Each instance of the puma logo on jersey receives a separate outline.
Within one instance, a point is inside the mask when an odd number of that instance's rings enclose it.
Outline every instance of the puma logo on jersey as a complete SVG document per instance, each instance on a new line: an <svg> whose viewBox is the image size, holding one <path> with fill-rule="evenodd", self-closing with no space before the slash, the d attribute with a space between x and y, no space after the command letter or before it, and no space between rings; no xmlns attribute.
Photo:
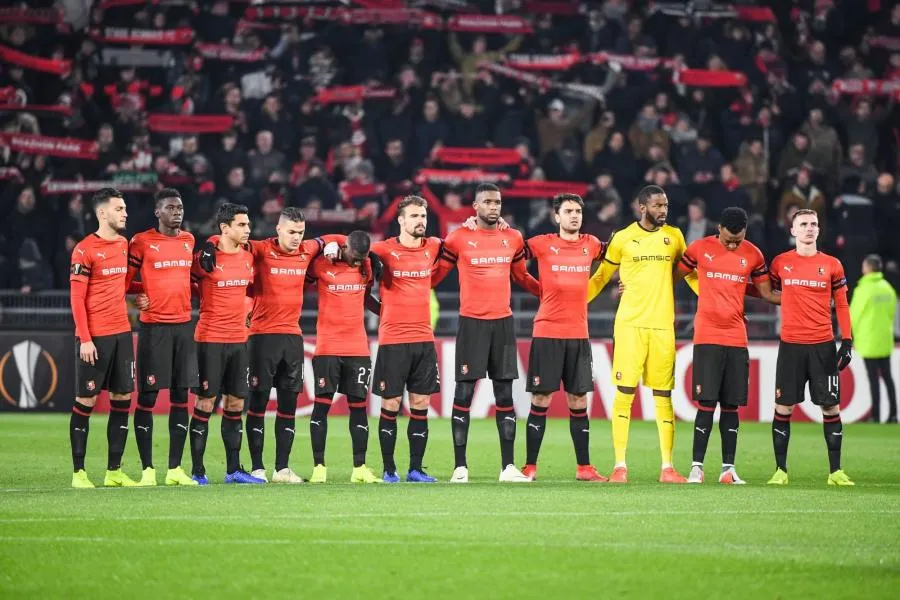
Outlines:
<svg viewBox="0 0 900 600"><path fill-rule="evenodd" d="M392 251L389 254L399 260L401 259L401 255L399 253Z"/></svg>
<svg viewBox="0 0 900 600"><path fill-rule="evenodd" d="M785 265L784 268L785 271L789 273L792 272L793 267L790 265Z"/></svg>
<svg viewBox="0 0 900 600"><path fill-rule="evenodd" d="M224 267L221 265L215 265L215 268L220 271L224 272Z"/></svg>
<svg viewBox="0 0 900 600"><path fill-rule="evenodd" d="M77 252L83 256L85 254L83 250L81 249L76 249Z"/></svg>
<svg viewBox="0 0 900 600"><path fill-rule="evenodd" d="M474 248L477 248L477 242L473 241L468 241L467 244Z"/></svg>
<svg viewBox="0 0 900 600"><path fill-rule="evenodd" d="M715 255L711 255L707 253L704 253L704 257L706 257L710 262L714 260Z"/></svg>
<svg viewBox="0 0 900 600"><path fill-rule="evenodd" d="M278 258L278 254L276 253L272 250L269 251L269 252L272 257L277 258Z"/></svg>
<svg viewBox="0 0 900 600"><path fill-rule="evenodd" d="M104 259L106 259L106 255L105 253L97 252L96 255L101 258Z"/></svg>
<svg viewBox="0 0 900 600"><path fill-rule="evenodd" d="M334 279L335 277L336 279L336 275L335 273L330 271L326 271L326 275L327 275Z"/></svg>
<svg viewBox="0 0 900 600"><path fill-rule="evenodd" d="M549 248L554 254L558 255L559 253L559 249L553 246L550 246Z"/></svg>
<svg viewBox="0 0 900 600"><path fill-rule="evenodd" d="M157 245L150 244L149 247L157 252L160 252L160 247L161 246Z"/></svg>

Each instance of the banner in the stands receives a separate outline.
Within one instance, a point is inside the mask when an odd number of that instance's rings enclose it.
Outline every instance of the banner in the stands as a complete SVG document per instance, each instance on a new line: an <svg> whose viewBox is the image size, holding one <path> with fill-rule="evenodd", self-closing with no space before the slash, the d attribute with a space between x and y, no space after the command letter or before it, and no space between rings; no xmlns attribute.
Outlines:
<svg viewBox="0 0 900 600"><path fill-rule="evenodd" d="M832 84L832 89L839 94L852 95L891 96L900 101L900 82L891 80L857 79L837 79Z"/></svg>
<svg viewBox="0 0 900 600"><path fill-rule="evenodd" d="M221 133L230 129L233 125L233 118L229 115L186 115L152 114L148 117L147 128L153 132L164 133L206 134Z"/></svg>
<svg viewBox="0 0 900 600"><path fill-rule="evenodd" d="M171 51L141 48L121 47L104 47L101 51L101 60L104 65L115 67L147 67L168 68L174 66L175 58Z"/></svg>
<svg viewBox="0 0 900 600"><path fill-rule="evenodd" d="M533 29L529 21L522 17L513 15L492 15L471 14L467 15L456 15L448 19L446 26L448 30L456 32L504 34L525 34L532 33Z"/></svg>
<svg viewBox="0 0 900 600"><path fill-rule="evenodd" d="M93 160L98 159L98 143L94 140L87 140L46 136L35 134L9 133L0 133L0 144L8 146L14 152L21 152L27 154L52 156L66 158Z"/></svg>
<svg viewBox="0 0 900 600"><path fill-rule="evenodd" d="M174 29L148 29L126 28L105 28L101 30L92 30L91 34L94 39L102 43L117 44L152 45L188 45L192 43L194 38L194 32L192 28L185 27Z"/></svg>
<svg viewBox="0 0 900 600"><path fill-rule="evenodd" d="M0 8L0 23L21 24L50 25L59 25L64 23L64 13L62 8L54 8L46 9L19 7L8 7L4 8Z"/></svg>
<svg viewBox="0 0 900 600"><path fill-rule="evenodd" d="M268 51L266 48L245 49L238 48L225 44L217 44L206 43L202 44L198 44L195 48L198 53L206 59L247 63L258 62L267 59Z"/></svg>

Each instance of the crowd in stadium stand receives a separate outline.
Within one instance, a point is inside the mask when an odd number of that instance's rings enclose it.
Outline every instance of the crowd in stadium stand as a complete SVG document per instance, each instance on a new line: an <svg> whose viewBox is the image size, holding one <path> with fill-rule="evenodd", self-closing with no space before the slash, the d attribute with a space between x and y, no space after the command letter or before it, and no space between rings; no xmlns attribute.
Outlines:
<svg viewBox="0 0 900 600"><path fill-rule="evenodd" d="M888 277L896 277L900 255L896 96L900 95L900 7L883 0L787 0L742 4L607 1L455 0L328 2L168 1L100 0L87 12L78 12L83 3L30 2L0 9L0 288L31 292L68 286L69 253L76 242L96 228L89 201L93 191L111 182L127 194L130 234L155 225L151 193L162 187L177 187L185 197L186 226L200 238L215 231L216 205L226 200L250 206L255 237L270 236L283 205L306 208L309 234L365 228L380 236L394 232L397 197L410 193L425 195L432 208L431 234L444 235L471 214L470 197L477 181L496 181L504 188L504 218L528 236L555 230L547 200L557 191L581 192L587 201L584 230L604 239L632 218L634 193L648 182L663 186L670 201L670 221L683 229L688 243L711 232L723 208L742 205L752 216L748 237L771 257L792 247L788 222L796 207L813 208L821 215L823 248L842 259L852 284L858 278L862 256L874 251L884 255Z"/></svg>

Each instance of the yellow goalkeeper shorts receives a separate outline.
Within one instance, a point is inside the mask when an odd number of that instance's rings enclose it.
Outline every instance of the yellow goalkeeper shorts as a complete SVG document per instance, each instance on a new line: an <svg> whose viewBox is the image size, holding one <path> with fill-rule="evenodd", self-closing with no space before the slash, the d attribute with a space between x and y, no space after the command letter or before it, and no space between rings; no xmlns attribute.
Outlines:
<svg viewBox="0 0 900 600"><path fill-rule="evenodd" d="M674 328L668 329L653 329L628 326L616 326L614 333L613 362L612 372L614 385L636 388L642 378L645 386L655 390L672 390L674 386L675 346Z"/></svg>

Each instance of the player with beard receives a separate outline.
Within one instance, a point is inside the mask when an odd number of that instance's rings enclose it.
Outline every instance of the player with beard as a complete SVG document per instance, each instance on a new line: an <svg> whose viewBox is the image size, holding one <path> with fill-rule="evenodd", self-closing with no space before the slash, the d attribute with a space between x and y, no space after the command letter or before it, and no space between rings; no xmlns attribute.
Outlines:
<svg viewBox="0 0 900 600"><path fill-rule="evenodd" d="M776 369L775 412L772 425L772 437L777 470L768 483L774 485L788 485L787 460L791 417L795 406L804 401L804 391L808 383L811 400L822 409L824 433L830 469L827 485L850 486L855 485L841 468L841 459L843 432L840 410L839 372L850 364L852 351L851 323L844 270L839 260L817 250L819 228L817 212L801 208L792 218L791 234L796 240L796 249L780 254L772 261L770 275L774 287L781 290L782 310L782 324ZM832 326L832 302L835 309L842 339L840 348L836 351Z"/></svg>
<svg viewBox="0 0 900 600"><path fill-rule="evenodd" d="M551 402L551 396L562 384L567 396L570 418L570 432L575 451L577 480L600 482L608 481L590 462L587 393L593 390L592 353L589 341L586 296L592 263L601 260L605 246L595 236L580 233L584 203L580 196L573 194L560 194L553 198L553 213L560 232L533 237L527 241L527 254L537 260L541 287L540 307L534 321L533 339L531 345L526 388L533 396L526 429L527 459L521 473L536 480L538 457L546 426L546 414Z"/></svg>
<svg viewBox="0 0 900 600"><path fill-rule="evenodd" d="M380 277L380 261L370 253L370 237L364 231L355 231L345 238L341 235L339 255L330 261L322 257L312 262L306 279L317 286L318 297L317 338L315 355L312 360L315 382L315 400L310 421L310 433L314 467L310 483L323 483L327 482L327 469L325 465L325 452L329 412L336 393L346 394L349 411L349 429L352 445L353 470L350 479L350 483L381 483L381 481L365 464L369 436L366 399L371 378L371 362L368 339L364 321L364 313L366 306L378 315L381 305L370 293L374 279Z"/></svg>
<svg viewBox="0 0 900 600"><path fill-rule="evenodd" d="M121 193L113 188L102 188L95 193L92 202L98 225L97 231L85 237L73 249L70 269L71 303L78 353L76 368L76 394L69 427L74 471L71 485L75 488L93 488L84 467L89 428L89 418L101 390L109 390L110 410L107 428L108 462L103 485L112 487L135 486L135 482L120 469L127 436L131 393L134 388L134 356L131 329L125 297L129 287L127 282L128 242L120 233L125 230L127 219L126 203Z"/></svg>
<svg viewBox="0 0 900 600"><path fill-rule="evenodd" d="M166 188L155 194L155 215L159 221L157 227L136 234L129 245L128 270L129 281L140 278L145 293L137 299L141 309L137 351L137 376L139 392L134 420L135 435L143 470L140 486L155 486L157 482L152 457L153 409L160 389L170 389L168 469L165 480L166 485L198 485L184 471L181 465L184 447L188 434L188 390L198 385L198 372L196 351L191 320L191 273L194 236L181 229L184 212L183 202L178 190Z"/></svg>
<svg viewBox="0 0 900 600"><path fill-rule="evenodd" d="M460 313L456 345L456 386L451 422L456 464L450 482L463 483L468 482L467 451L469 415L477 381L487 376L492 380L496 407L495 417L500 440L501 458L500 482L531 482L531 478L522 474L514 463L514 446L516 431L516 420L511 382L519 377L515 329L510 302L512 280L535 295L540 295L540 285L526 270L524 237L515 229L498 229L502 200L500 189L492 184L480 184L476 190L474 205L477 224L476 229L460 228L450 233L444 243L439 263L431 283L436 286L455 266L459 269Z"/></svg>
<svg viewBox="0 0 900 600"><path fill-rule="evenodd" d="M407 431L410 454L410 461L406 482L432 483L437 480L424 472L422 465L428 437L428 411L430 396L440 390L440 381L430 313L430 294L433 269L440 255L441 239L425 236L427 217L427 202L419 196L408 196L400 202L398 208L399 236L373 244L370 251L385 265L380 290L381 302L378 347L374 372L374 392L383 398L379 425L379 437L384 465L383 481L394 484L400 481L394 458L397 433L397 421L405 388L409 395L410 419Z"/></svg>
<svg viewBox="0 0 900 600"><path fill-rule="evenodd" d="M250 224L247 206L225 203L218 210L216 217L221 234L214 248L205 245L194 261L191 274L192 280L198 286L200 298L200 314L194 338L197 343L199 386L193 390L197 396L190 428L192 463L192 478L201 485L208 485L204 460L208 431L208 423L218 396L222 394L223 412L221 430L226 456L226 484L264 484L265 480L254 477L245 471L239 462L242 439L242 413L249 386L249 363L246 301L247 289L253 282L253 255L245 248L249 238Z"/></svg>
<svg viewBox="0 0 900 600"><path fill-rule="evenodd" d="M674 282L681 277L676 268L685 250L685 243L681 230L666 224L669 202L662 188L651 185L643 188L637 196L641 215L639 220L613 234L606 249L602 265L590 278L587 301L592 301L618 270L625 289L618 306L614 329L614 351L612 372L617 390L613 406L612 425L615 465L609 480L613 483L627 483L626 455L632 405L637 386L641 381L651 389L654 397L662 463L659 479L660 483L685 483L686 479L675 470L672 459L675 433L675 420L671 394L674 384L675 346L674 321ZM694 277L692 287L697 285Z"/></svg>

